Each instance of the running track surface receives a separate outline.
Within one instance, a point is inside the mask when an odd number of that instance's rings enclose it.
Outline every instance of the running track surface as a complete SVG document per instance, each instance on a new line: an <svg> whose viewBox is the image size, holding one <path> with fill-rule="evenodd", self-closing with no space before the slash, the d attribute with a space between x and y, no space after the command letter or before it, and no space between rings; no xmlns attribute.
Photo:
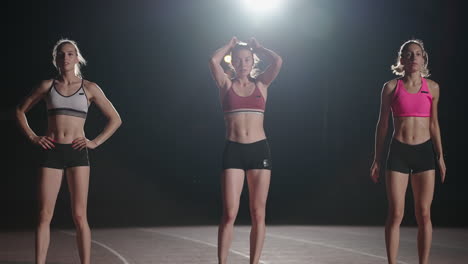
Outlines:
<svg viewBox="0 0 468 264"><path fill-rule="evenodd" d="M101 264L145 264L149 263L160 264L217 264L217 226L187 226L185 227L153 227L106 229L92 229L92 263ZM387 264L383 227L327 226L267 226L267 233L260 263L277 264ZM468 229L456 229L434 228L430 264L468 264ZM34 264L34 232L29 230L12 232L0 231L0 264ZM80 264L75 244L75 230L52 230L47 264ZM235 226L234 237L228 260L229 264L249 263L249 226ZM402 227L399 254L399 264L418 264L416 240L417 228Z"/></svg>

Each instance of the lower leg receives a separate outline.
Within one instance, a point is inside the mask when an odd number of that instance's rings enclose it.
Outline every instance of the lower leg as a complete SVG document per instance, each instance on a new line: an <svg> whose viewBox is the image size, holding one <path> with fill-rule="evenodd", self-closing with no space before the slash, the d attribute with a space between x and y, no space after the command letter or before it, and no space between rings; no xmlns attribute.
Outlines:
<svg viewBox="0 0 468 264"><path fill-rule="evenodd" d="M233 234L234 222L235 216L234 219L233 219L227 216L223 215L218 231L218 262L219 264L223 264L227 263L227 260L229 249L231 245Z"/></svg>
<svg viewBox="0 0 468 264"><path fill-rule="evenodd" d="M265 236L266 231L265 218L263 217L257 217L257 219L253 221L251 230L250 235L250 264L255 264L259 263L260 258L263 247Z"/></svg>
<svg viewBox="0 0 468 264"><path fill-rule="evenodd" d="M73 167L66 169L67 177L70 193L73 218L76 229L76 237L78 250L81 262L81 264L90 264L91 246L91 233L87 218L87 201L89 185L89 177L90 171L88 166L80 166L78 167Z"/></svg>
<svg viewBox="0 0 468 264"><path fill-rule="evenodd" d="M400 232L400 227L404 213L404 207L406 190L407 188L409 175L394 171L387 171L386 176L386 186L388 203L389 205L388 210L388 214L385 227L385 238L388 263L391 264L397 264L397 259L399 246Z"/></svg>
<svg viewBox="0 0 468 264"><path fill-rule="evenodd" d="M91 240L91 233L89 225L87 220L86 217L81 218L80 220L76 220L76 216L75 218L76 234L77 245L81 262L83 264L89 264L90 262Z"/></svg>
<svg viewBox="0 0 468 264"><path fill-rule="evenodd" d="M414 174L412 178L412 186L415 203L415 212L418 225L418 248L419 264L425 264L429 263L429 257L432 239L432 226L430 210L433 196L435 181L435 170L430 170Z"/></svg>
<svg viewBox="0 0 468 264"><path fill-rule="evenodd" d="M270 182L271 174L270 170L260 169L262 170L249 170L247 175L249 191L250 215L251 213L252 226L250 236L250 264L258 264L260 260L261 254L263 248L266 230L265 221L266 209L266 205Z"/></svg>
<svg viewBox="0 0 468 264"><path fill-rule="evenodd" d="M61 185L62 175L63 174L62 170L47 168L41 168L39 172L38 201L38 223L36 228L35 247L35 254L36 264L44 264L46 261L47 253L50 242L50 225L54 212L55 205L59 190Z"/></svg>
<svg viewBox="0 0 468 264"><path fill-rule="evenodd" d="M218 263L223 264L227 263L227 259L232 240L235 220L236 219L239 207L240 198L244 180L244 171L239 169L228 169L223 171L221 178L221 183L223 206L223 213L218 230Z"/></svg>
<svg viewBox="0 0 468 264"><path fill-rule="evenodd" d="M45 264L46 262L46 258L49 245L50 241L50 221L40 221L36 229L35 246L35 252L36 264Z"/></svg>
<svg viewBox="0 0 468 264"><path fill-rule="evenodd" d="M425 264L429 263L429 256L432 240L432 224L430 218L425 219L427 220L418 221L418 247L419 263L421 264Z"/></svg>
<svg viewBox="0 0 468 264"><path fill-rule="evenodd" d="M389 215L386 222L385 229L385 238L387 254L388 262L390 264L396 264L397 262L397 258L399 246L400 230L401 219L402 217L397 218L389 214Z"/></svg>

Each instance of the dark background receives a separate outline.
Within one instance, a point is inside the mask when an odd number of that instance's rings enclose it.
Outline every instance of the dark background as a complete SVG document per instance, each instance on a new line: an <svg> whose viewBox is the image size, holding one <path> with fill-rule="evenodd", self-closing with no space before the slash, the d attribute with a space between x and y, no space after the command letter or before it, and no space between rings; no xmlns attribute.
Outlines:
<svg viewBox="0 0 468 264"><path fill-rule="evenodd" d="M2 206L1 229L33 228L36 220L37 151L20 132L13 119L13 109L39 81L56 75L51 60L51 50L57 40L64 37L76 40L88 64L83 70L85 78L98 83L121 115L123 124L113 137L90 154L92 164L88 210L91 227L217 224L221 211L219 178L221 157L224 141L224 123L217 90L209 72L208 59L213 52L235 36L244 41L254 35L262 45L279 53L284 61L282 70L269 90L265 126L272 151L274 166L267 210L267 224L383 225L387 206L384 180L374 185L369 178L369 168L372 162L375 127L378 115L381 86L394 77L390 70L401 44L411 38L423 39L429 55L430 78L440 83L439 118L448 173L445 185L437 181L432 211L433 225L449 227L467 226L466 135L466 45L462 1L371 1L307 0L283 1L279 11L264 15L248 12L240 1L113 1L9 2L3 9L3 81L1 99L3 152L0 197ZM64 180L55 211L53 226L72 227L67 183ZM47 121L45 105L42 101L27 114L30 125L39 135L45 131ZM106 120L96 107L92 105L85 128L88 138L93 139L105 125ZM243 193L237 224L249 224L247 192ZM413 201L409 187L404 225L415 225Z"/></svg>

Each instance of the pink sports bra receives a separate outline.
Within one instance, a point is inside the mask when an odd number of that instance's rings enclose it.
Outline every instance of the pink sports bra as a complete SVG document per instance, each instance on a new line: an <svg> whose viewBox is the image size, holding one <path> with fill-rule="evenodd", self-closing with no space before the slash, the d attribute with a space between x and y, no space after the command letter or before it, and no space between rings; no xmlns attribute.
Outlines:
<svg viewBox="0 0 468 264"><path fill-rule="evenodd" d="M394 93L393 98L391 105L391 109L395 117L407 117L411 116L416 117L431 117L432 97L428 88L427 82L425 78L421 78L421 82L422 84L420 90L416 93L409 93L405 88L402 80L400 78L397 82L397 86Z"/></svg>
<svg viewBox="0 0 468 264"><path fill-rule="evenodd" d="M265 106L266 102L259 88L255 84L255 88L251 95L247 96L240 96L236 93L232 87L227 91L222 101L222 106L224 114L228 113L245 112L261 113L263 114L265 110Z"/></svg>

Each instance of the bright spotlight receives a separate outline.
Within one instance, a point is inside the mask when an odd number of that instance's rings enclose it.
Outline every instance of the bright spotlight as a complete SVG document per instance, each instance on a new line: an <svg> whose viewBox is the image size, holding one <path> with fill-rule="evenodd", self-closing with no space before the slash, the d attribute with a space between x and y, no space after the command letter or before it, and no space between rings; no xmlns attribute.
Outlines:
<svg viewBox="0 0 468 264"><path fill-rule="evenodd" d="M266 13L274 11L278 9L279 9L280 4L281 0L243 0L245 7L246 8L252 12L259 13Z"/></svg>
<svg viewBox="0 0 468 264"><path fill-rule="evenodd" d="M227 55L224 57L224 61L229 64L230 62L231 64L231 55Z"/></svg>

